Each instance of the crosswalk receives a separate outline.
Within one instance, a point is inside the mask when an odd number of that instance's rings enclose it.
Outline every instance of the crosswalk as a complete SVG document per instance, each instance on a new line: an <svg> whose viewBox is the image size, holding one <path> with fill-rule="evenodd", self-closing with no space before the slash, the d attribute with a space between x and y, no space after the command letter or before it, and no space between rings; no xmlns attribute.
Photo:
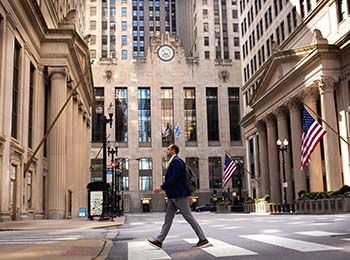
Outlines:
<svg viewBox="0 0 350 260"><path fill-rule="evenodd" d="M65 235L63 236L52 236L34 237L30 237L30 236L21 238L15 237L12 238L10 237L5 238L1 237L0 240L0 245L20 244L49 244L58 242L63 241L68 241L77 240L81 237L78 235Z"/></svg>
<svg viewBox="0 0 350 260"><path fill-rule="evenodd" d="M254 241L262 244L284 248L303 253L312 252L333 251L338 250L343 250L345 248L307 241L302 238L295 239L279 235L263 234L251 234L249 235L240 235L239 237L248 241ZM194 249L196 253L204 252L215 257L251 256L261 254L257 249L252 250L240 245L234 245L225 241L209 237L208 238L211 245L201 249ZM156 249L150 245L147 241L129 241L128 244L128 260L138 260L173 259L167 252L166 247L162 249ZM342 233L338 233L319 231L308 231L306 232L294 232L297 236L308 237L319 237L343 235ZM199 240L196 238L182 238L178 237L175 243L183 243L194 244ZM340 240L350 242L349 238L332 238ZM187 249L192 250L189 244Z"/></svg>

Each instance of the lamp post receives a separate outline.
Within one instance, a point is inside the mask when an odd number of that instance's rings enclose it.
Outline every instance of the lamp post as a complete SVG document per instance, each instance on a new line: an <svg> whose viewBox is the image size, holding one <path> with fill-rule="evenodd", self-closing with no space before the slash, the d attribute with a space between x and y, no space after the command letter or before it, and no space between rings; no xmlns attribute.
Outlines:
<svg viewBox="0 0 350 260"><path fill-rule="evenodd" d="M100 105L96 106L95 112L96 112L99 121L102 121L103 131L102 130L103 138L103 181L104 185L107 185L107 148L106 150L107 136L106 126L109 122L110 126L110 128L112 127L113 117L113 105L111 102L108 108L108 112L109 118L107 118L104 114L103 116L104 111L103 107ZM107 189L103 189L103 200L102 213L100 217L100 220L105 220L109 219L108 212L108 196Z"/></svg>
<svg viewBox="0 0 350 260"><path fill-rule="evenodd" d="M118 162L115 161L114 155L118 156L118 146L116 142L114 145L114 147L111 147L109 142L107 146L108 154L109 155L111 155L112 171L112 177L111 196L111 209L110 211L112 218L116 216L116 212L120 213L119 212L119 204L117 208L117 199L116 194L118 190L119 182L117 182L116 172L116 168L119 168Z"/></svg>
<svg viewBox="0 0 350 260"><path fill-rule="evenodd" d="M242 207L242 200L241 196L242 184L242 174L241 169L243 164L243 160L234 160L234 161L237 166L237 173L238 183L237 181L238 187L238 206L241 207Z"/></svg>
<svg viewBox="0 0 350 260"><path fill-rule="evenodd" d="M276 142L278 148L281 152L281 156L282 160L281 159L282 168L283 186L283 212L286 212L287 210L287 189L288 183L286 182L285 163L285 156L284 154L287 150L288 144L289 144L287 139L285 138L282 142L279 138Z"/></svg>

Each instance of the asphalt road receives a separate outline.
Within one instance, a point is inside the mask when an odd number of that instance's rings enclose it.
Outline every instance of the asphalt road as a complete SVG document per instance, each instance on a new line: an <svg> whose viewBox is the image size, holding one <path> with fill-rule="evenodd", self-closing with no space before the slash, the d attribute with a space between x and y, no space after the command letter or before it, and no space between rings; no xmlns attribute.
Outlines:
<svg viewBox="0 0 350 260"><path fill-rule="evenodd" d="M207 236L211 246L203 249L192 249L191 245L197 242L196 235L181 215L177 215L167 238L164 242L161 250L150 247L144 238L157 235L163 222L164 213L128 214L124 227L120 227L118 236L114 240L114 245L109 255L109 260L143 260L164 259L193 260L198 259L202 260L217 259L247 259L251 260L276 259L281 260L288 259L309 260L313 259L318 260L350 260L350 214L334 215L257 215L235 214L222 214L203 212L194 214Z"/></svg>

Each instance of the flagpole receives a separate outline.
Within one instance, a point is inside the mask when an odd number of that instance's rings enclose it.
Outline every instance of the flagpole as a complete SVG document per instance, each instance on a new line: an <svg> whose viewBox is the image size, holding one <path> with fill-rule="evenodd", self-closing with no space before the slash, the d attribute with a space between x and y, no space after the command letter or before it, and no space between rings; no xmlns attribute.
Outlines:
<svg viewBox="0 0 350 260"><path fill-rule="evenodd" d="M250 172L245 168L241 165L240 166L244 171L245 172L247 173L254 179L259 183L257 184L261 184L261 182L255 177L256 176L250 173L252 172ZM232 157L230 153L229 155L229 153L225 151L230 157L231 159Z"/></svg>
<svg viewBox="0 0 350 260"><path fill-rule="evenodd" d="M315 115L316 115L318 119L319 119L333 132L343 141L348 145L350 145L350 143L346 141L343 137L338 134L338 132L327 123L324 119L311 109L308 105L304 104L305 107L311 112Z"/></svg>

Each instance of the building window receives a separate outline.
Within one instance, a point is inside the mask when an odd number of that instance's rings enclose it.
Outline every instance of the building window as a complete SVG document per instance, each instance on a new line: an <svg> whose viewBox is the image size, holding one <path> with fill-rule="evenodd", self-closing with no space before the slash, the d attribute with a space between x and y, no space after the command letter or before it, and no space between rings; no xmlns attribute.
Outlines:
<svg viewBox="0 0 350 260"><path fill-rule="evenodd" d="M126 7L122 7L121 10L121 16L123 17L127 17L127 8Z"/></svg>
<svg viewBox="0 0 350 260"><path fill-rule="evenodd" d="M208 18L208 9L203 9L203 18Z"/></svg>
<svg viewBox="0 0 350 260"><path fill-rule="evenodd" d="M209 26L207 22L203 23L203 30L204 32L208 32L209 30Z"/></svg>
<svg viewBox="0 0 350 260"><path fill-rule="evenodd" d="M126 60L127 58L127 50L122 50L122 60Z"/></svg>
<svg viewBox="0 0 350 260"><path fill-rule="evenodd" d="M171 158L167 157L163 157L162 160L162 179L163 183L165 181L165 177L167 170L167 169L169 166L169 159Z"/></svg>
<svg viewBox="0 0 350 260"><path fill-rule="evenodd" d="M120 174L120 181L119 186L120 184L120 189L118 190L125 191L129 191L129 159L123 158L118 158Z"/></svg>
<svg viewBox="0 0 350 260"><path fill-rule="evenodd" d="M171 88L163 88L162 86L161 91L161 113L162 135L162 146L165 147L169 146L170 144L174 143L174 117L173 96L173 89Z"/></svg>
<svg viewBox="0 0 350 260"><path fill-rule="evenodd" d="M103 159L97 158L92 158L90 162L91 164L91 181L102 181L103 179Z"/></svg>
<svg viewBox="0 0 350 260"><path fill-rule="evenodd" d="M200 183L199 166L199 158L197 157L186 157L185 159L186 163L192 170L195 174L197 178L197 185L198 191L200 188Z"/></svg>
<svg viewBox="0 0 350 260"><path fill-rule="evenodd" d="M240 119L240 105L239 92L239 88L228 88L229 113L230 123L230 140L233 141L240 141L241 139Z"/></svg>
<svg viewBox="0 0 350 260"><path fill-rule="evenodd" d="M90 30L96 30L96 21L90 21Z"/></svg>
<svg viewBox="0 0 350 260"><path fill-rule="evenodd" d="M33 148L33 127L34 99L34 92L35 78L36 72L35 68L31 62L30 67L30 73L29 92L29 96L28 123L28 146L29 148Z"/></svg>
<svg viewBox="0 0 350 260"><path fill-rule="evenodd" d="M102 142L104 133L103 130L103 115L99 117L96 113L94 108L92 114L92 142ZM97 87L93 90L95 90L95 107L102 106L100 107L104 108L104 88L102 87Z"/></svg>
<svg viewBox="0 0 350 260"><path fill-rule="evenodd" d="M237 10L232 10L232 17L233 19L237 19L238 17L238 15Z"/></svg>
<svg viewBox="0 0 350 260"><path fill-rule="evenodd" d="M138 140L139 144L145 144L149 146L151 143L151 96L150 88L139 88L138 91Z"/></svg>
<svg viewBox="0 0 350 260"><path fill-rule="evenodd" d="M209 174L209 188L212 189L220 189L222 186L222 174L221 157L210 157L208 158Z"/></svg>
<svg viewBox="0 0 350 260"><path fill-rule="evenodd" d="M210 59L210 51L205 51L204 54L204 58L206 59Z"/></svg>
<svg viewBox="0 0 350 260"><path fill-rule="evenodd" d="M233 32L239 32L239 25L236 23L234 23L233 26Z"/></svg>
<svg viewBox="0 0 350 260"><path fill-rule="evenodd" d="M12 117L11 132L11 136L15 138L17 138L18 132L17 134L17 130L19 103L19 79L20 73L19 75L20 69L20 57L21 47L17 41L15 41L14 52L14 57L13 74L12 103Z"/></svg>
<svg viewBox="0 0 350 260"><path fill-rule="evenodd" d="M305 0L299 0L300 10L301 19L302 18L306 17L305 16Z"/></svg>
<svg viewBox="0 0 350 260"><path fill-rule="evenodd" d="M196 103L195 88L184 88L184 110L185 130L185 141L187 145L190 142L197 142L197 136L196 115Z"/></svg>
<svg viewBox="0 0 350 260"><path fill-rule="evenodd" d="M239 47L239 37L235 37L233 38L234 46Z"/></svg>
<svg viewBox="0 0 350 260"><path fill-rule="evenodd" d="M122 143L127 143L128 141L128 92L127 88L116 88L115 91L115 137L117 142Z"/></svg>
<svg viewBox="0 0 350 260"><path fill-rule="evenodd" d="M91 6L90 9L90 16L96 16L96 7L95 6Z"/></svg>
<svg viewBox="0 0 350 260"><path fill-rule="evenodd" d="M121 42L122 40L122 44L123 46L127 45L127 36L126 35L122 35Z"/></svg>
<svg viewBox="0 0 350 260"><path fill-rule="evenodd" d="M207 113L207 122L208 140L209 142L214 141L219 141L219 127L218 106L218 101L217 88L206 88L206 93Z"/></svg>
<svg viewBox="0 0 350 260"><path fill-rule="evenodd" d="M204 46L209 46L209 37L204 37Z"/></svg>
<svg viewBox="0 0 350 260"><path fill-rule="evenodd" d="M240 52L239 51L235 51L234 54L234 59L236 60L240 60Z"/></svg>
<svg viewBox="0 0 350 260"><path fill-rule="evenodd" d="M127 31L127 22L126 21L122 21L121 23L121 27L122 31Z"/></svg>
<svg viewBox="0 0 350 260"><path fill-rule="evenodd" d="M255 167L254 150L254 139L252 138L250 139L249 140L249 147L248 152L249 156L250 172L250 176L251 178L255 178Z"/></svg>
<svg viewBox="0 0 350 260"><path fill-rule="evenodd" d="M139 161L139 190L142 191L150 191L153 189L152 180L152 158L140 158Z"/></svg>
<svg viewBox="0 0 350 260"><path fill-rule="evenodd" d="M292 16L293 24L294 28L297 27L297 12L296 7L293 7L292 12Z"/></svg>
<svg viewBox="0 0 350 260"><path fill-rule="evenodd" d="M345 18L346 6L346 1L344 0L338 0L336 1L337 13L338 23L342 22ZM350 5L350 1L348 1L348 5Z"/></svg>

